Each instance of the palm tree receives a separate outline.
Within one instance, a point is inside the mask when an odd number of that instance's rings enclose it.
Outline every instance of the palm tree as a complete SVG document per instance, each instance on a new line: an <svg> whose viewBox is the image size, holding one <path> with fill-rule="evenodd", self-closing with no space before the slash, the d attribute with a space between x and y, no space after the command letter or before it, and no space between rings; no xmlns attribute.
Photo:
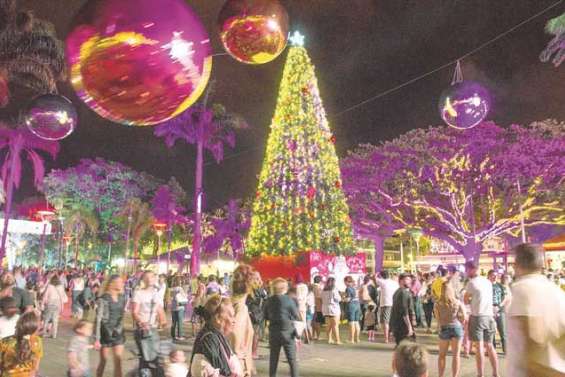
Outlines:
<svg viewBox="0 0 565 377"><path fill-rule="evenodd" d="M211 109L206 107L208 92L202 104L193 106L175 118L156 127L154 134L159 137L163 137L168 147L173 147L177 140L181 140L188 144L195 144L197 148L197 153L195 175L195 190L193 198L194 214L194 232L191 262L191 272L194 276L200 273L200 254L202 239L202 205L203 187L202 187L204 159L204 149L208 150L213 156L217 164L223 160L224 144L235 147L235 129L242 129L247 128L247 124L239 117L227 113L224 107L220 105L214 105Z"/></svg>
<svg viewBox="0 0 565 377"><path fill-rule="evenodd" d="M125 265L124 270L127 270L127 261L129 257L129 252L130 236L133 241L134 270L139 258L139 244L144 235L150 230L153 224L153 216L148 204L143 202L138 198L129 199L121 212L120 210L119 216L125 219L128 225L126 239L126 245L124 253L124 261Z"/></svg>
<svg viewBox="0 0 565 377"><path fill-rule="evenodd" d="M54 160L59 150L59 145L57 142L40 139L26 129L11 129L6 127L0 129L0 150L6 149L3 162L0 170L6 196L4 223L2 237L0 245L0 262L5 255L5 248L6 244L9 219L11 211L13 192L14 188L18 188L21 180L22 172L22 153L24 151L32 165L34 172L34 184L36 188L40 189L45 173L45 168L43 159L38 152L47 152Z"/></svg>
<svg viewBox="0 0 565 377"><path fill-rule="evenodd" d="M96 234L99 226L99 221L94 211L83 206L75 205L65 211L64 234L73 236L75 250L75 257L74 255L75 264L78 268L79 256L79 247L81 239L88 230L92 234Z"/></svg>
<svg viewBox="0 0 565 377"><path fill-rule="evenodd" d="M540 58L543 62L547 62L553 57L552 63L557 67L565 60L565 12L559 16L548 21L545 29L548 34L552 34L554 37L548 44L545 50L541 53Z"/></svg>

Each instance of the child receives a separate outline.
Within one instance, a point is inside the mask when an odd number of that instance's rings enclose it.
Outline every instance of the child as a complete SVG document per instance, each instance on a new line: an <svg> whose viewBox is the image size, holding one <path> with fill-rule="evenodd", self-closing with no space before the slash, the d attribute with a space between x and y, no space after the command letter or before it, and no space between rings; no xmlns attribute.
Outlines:
<svg viewBox="0 0 565 377"><path fill-rule="evenodd" d="M165 374L166 377L186 377L189 371L184 352L181 350L172 350L169 354L169 362L166 367Z"/></svg>
<svg viewBox="0 0 565 377"><path fill-rule="evenodd" d="M0 317L0 339L2 339L14 335L16 330L16 324L19 318L18 310L15 299L12 297L3 297L0 301L0 310L2 314Z"/></svg>
<svg viewBox="0 0 565 377"><path fill-rule="evenodd" d="M93 348L89 341L93 331L93 326L91 323L84 320L80 320L75 325L73 329L74 331L74 335L71 339L68 346L67 355L69 368L67 376L71 377L86 377L90 376L90 364L88 350Z"/></svg>
<svg viewBox="0 0 565 377"><path fill-rule="evenodd" d="M372 303L368 305L368 308L365 314L364 321L364 326L368 333L368 340L371 342L375 340L375 330L376 320L375 305Z"/></svg>

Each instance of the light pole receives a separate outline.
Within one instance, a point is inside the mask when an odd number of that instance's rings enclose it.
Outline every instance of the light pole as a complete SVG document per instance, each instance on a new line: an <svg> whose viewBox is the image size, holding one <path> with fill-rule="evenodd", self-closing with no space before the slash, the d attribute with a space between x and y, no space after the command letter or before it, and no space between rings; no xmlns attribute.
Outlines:
<svg viewBox="0 0 565 377"><path fill-rule="evenodd" d="M43 228L41 238L40 245L39 266L41 268L43 268L44 260L45 247L47 226L55 214L53 211L47 210L41 210L37 211L37 214L41 220L43 224Z"/></svg>
<svg viewBox="0 0 565 377"><path fill-rule="evenodd" d="M161 238L167 226L165 223L154 223L153 227L155 231L158 238L157 253L157 263L158 267L157 269L160 273L160 264L161 258L160 260L161 242Z"/></svg>

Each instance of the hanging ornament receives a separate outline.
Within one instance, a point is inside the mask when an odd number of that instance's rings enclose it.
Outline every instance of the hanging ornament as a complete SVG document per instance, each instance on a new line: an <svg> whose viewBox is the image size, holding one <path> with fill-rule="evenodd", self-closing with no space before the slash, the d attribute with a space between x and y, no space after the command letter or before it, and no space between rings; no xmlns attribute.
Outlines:
<svg viewBox="0 0 565 377"><path fill-rule="evenodd" d="M41 139L54 141L63 139L70 135L75 129L77 122L77 112L71 101L61 95L48 94L37 97L33 100L29 106L25 115L24 122L30 131Z"/></svg>
<svg viewBox="0 0 565 377"><path fill-rule="evenodd" d="M340 187L341 189L341 183L338 179L338 181L335 181L334 186L335 184L335 187L339 189Z"/></svg>
<svg viewBox="0 0 565 377"><path fill-rule="evenodd" d="M336 137L333 135L332 135L329 140L330 140L331 143L335 144L336 142Z"/></svg>
<svg viewBox="0 0 565 377"><path fill-rule="evenodd" d="M284 49L287 43L289 22L287 12L278 0L227 0L218 17L218 25L220 33L220 38L225 49L232 57L241 62L249 64L263 64L274 60Z"/></svg>
<svg viewBox="0 0 565 377"><path fill-rule="evenodd" d="M155 0L99 0L87 2L80 12L75 26L66 40L66 53L70 68L71 82L78 96L90 107L100 115L117 123L140 126L157 124L177 116L193 104L203 92L208 82L212 65L210 41L205 28L195 12L182 0L158 0L158 7Z"/></svg>
<svg viewBox="0 0 565 377"><path fill-rule="evenodd" d="M491 106L491 97L487 89L477 82L469 81L463 81L463 79L460 62L458 60L451 86L443 92L440 98L439 105L440 115L446 124L454 128L461 129L469 129L474 127L483 121L487 116Z"/></svg>
<svg viewBox="0 0 565 377"><path fill-rule="evenodd" d="M312 200L315 197L316 193L316 188L312 186L310 186L307 191L307 195L308 199Z"/></svg>

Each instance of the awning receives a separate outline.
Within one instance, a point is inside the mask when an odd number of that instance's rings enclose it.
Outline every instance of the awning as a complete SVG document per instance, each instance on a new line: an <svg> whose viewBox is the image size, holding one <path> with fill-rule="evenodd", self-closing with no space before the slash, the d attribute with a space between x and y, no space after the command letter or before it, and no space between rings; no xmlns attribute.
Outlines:
<svg viewBox="0 0 565 377"><path fill-rule="evenodd" d="M549 252L556 251L564 251L565 253L565 233L563 234L562 234L545 241L543 245L544 250Z"/></svg>

